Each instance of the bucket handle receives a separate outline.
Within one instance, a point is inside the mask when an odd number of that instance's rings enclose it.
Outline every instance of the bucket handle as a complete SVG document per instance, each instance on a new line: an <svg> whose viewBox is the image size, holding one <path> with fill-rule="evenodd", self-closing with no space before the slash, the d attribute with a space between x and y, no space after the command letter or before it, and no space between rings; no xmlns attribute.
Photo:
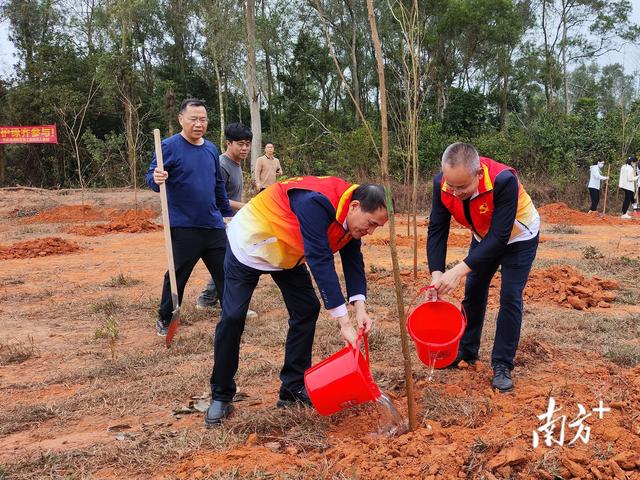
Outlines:
<svg viewBox="0 0 640 480"><path fill-rule="evenodd" d="M435 289L434 285L429 285L423 287L420 289L407 309L406 314L407 316L411 312L414 307L416 301L420 295L431 289ZM465 328L468 323L466 311L463 306L461 301L460 303L460 308L465 324Z"/></svg>
<svg viewBox="0 0 640 480"><path fill-rule="evenodd" d="M422 294L431 289L436 288L432 285L428 285L421 288L416 295L413 300L409 305L407 309L407 314L412 310L415 304L415 303L420 296Z"/></svg>
<svg viewBox="0 0 640 480"><path fill-rule="evenodd" d="M360 328L358 332L358 337L356 343L356 348L351 347L354 351L354 360L357 365L357 359L362 343L364 343L365 355L365 359L368 366L370 364L369 353L368 335L365 332L364 328Z"/></svg>

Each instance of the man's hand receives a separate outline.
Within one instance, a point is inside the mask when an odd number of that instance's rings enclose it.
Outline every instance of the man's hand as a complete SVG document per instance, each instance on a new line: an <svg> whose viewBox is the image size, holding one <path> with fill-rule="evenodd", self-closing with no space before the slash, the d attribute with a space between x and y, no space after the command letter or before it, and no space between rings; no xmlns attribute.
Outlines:
<svg viewBox="0 0 640 480"><path fill-rule="evenodd" d="M464 262L459 262L456 266L442 274L435 282L432 282L438 295L449 294L453 293L462 278L468 274L471 270Z"/></svg>
<svg viewBox="0 0 640 480"><path fill-rule="evenodd" d="M153 173L153 179L156 184L159 185L163 184L167 179L168 177L168 172L164 170L160 170L157 166Z"/></svg>
<svg viewBox="0 0 640 480"><path fill-rule="evenodd" d="M358 327L358 329L364 328L364 333L369 333L373 324L373 320L369 316L366 310L366 303L362 300L356 300L353 304L355 312L355 316Z"/></svg>
<svg viewBox="0 0 640 480"><path fill-rule="evenodd" d="M357 332L353 326L348 314L338 318L341 333L345 342L356 348L357 338Z"/></svg>

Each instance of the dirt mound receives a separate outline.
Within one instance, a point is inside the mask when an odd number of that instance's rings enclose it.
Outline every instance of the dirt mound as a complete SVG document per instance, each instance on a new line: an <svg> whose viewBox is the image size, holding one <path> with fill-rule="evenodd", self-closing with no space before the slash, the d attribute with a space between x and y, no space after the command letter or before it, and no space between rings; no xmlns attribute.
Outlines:
<svg viewBox="0 0 640 480"><path fill-rule="evenodd" d="M149 220L158 215L153 209L144 209L142 210L130 210L114 215L109 223L90 226L80 226L72 227L66 230L67 232L86 236L96 236L114 233L134 233L147 232L161 230L163 227Z"/></svg>
<svg viewBox="0 0 640 480"><path fill-rule="evenodd" d="M62 205L58 207L43 211L24 220L26 224L37 223L70 223L88 221L94 221L107 220L113 212L113 209L102 209L87 205Z"/></svg>
<svg viewBox="0 0 640 480"><path fill-rule="evenodd" d="M595 276L590 278L581 275L579 271L570 266L556 265L544 270L533 270L524 293L525 300L536 301L552 301L568 308L583 310L594 307L609 308L617 295L611 291L619 288L619 284L612 280L603 279Z"/></svg>
<svg viewBox="0 0 640 480"><path fill-rule="evenodd" d="M47 237L40 239L20 242L7 246L0 246L0 260L12 259L33 258L54 255L59 255L71 253L80 250L80 246L75 243L67 241L58 237Z"/></svg>
<svg viewBox="0 0 640 480"><path fill-rule="evenodd" d="M569 208L565 203L551 203L538 208L538 211L545 222L556 224L587 225L622 225L627 224L624 220L617 217L609 216L603 216L599 214L590 214Z"/></svg>

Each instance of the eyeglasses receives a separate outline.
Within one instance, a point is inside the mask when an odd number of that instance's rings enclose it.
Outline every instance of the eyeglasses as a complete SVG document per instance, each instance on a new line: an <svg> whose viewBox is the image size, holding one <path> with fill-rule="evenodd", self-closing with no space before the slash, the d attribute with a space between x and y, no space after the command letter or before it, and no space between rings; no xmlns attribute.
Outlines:
<svg viewBox="0 0 640 480"><path fill-rule="evenodd" d="M187 117L186 120L190 123L197 124L195 123L206 124L208 123L208 118L204 117Z"/></svg>

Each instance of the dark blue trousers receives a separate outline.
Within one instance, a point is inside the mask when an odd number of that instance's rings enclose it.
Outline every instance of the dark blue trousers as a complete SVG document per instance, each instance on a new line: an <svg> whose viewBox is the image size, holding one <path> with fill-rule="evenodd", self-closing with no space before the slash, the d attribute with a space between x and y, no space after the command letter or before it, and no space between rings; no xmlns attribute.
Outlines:
<svg viewBox="0 0 640 480"><path fill-rule="evenodd" d="M501 268L500 306L497 318L496 331L491 359L492 365L503 364L513 370L513 362L519 342L522 321L523 303L522 295L537 251L539 235L530 240L507 245L503 254L497 260L482 265L467 275L464 299L462 303L467 315L468 324L460 343L460 348L463 358L477 359L479 350L488 297L490 283L498 268ZM469 251L474 250L480 244L473 238Z"/></svg>
<svg viewBox="0 0 640 480"><path fill-rule="evenodd" d="M234 378L238 368L241 337L245 326L245 319L253 292L262 274L270 274L282 293L289 316L284 363L280 373L281 391L298 392L304 385L304 373L311 365L311 356L316 324L320 309L320 303L315 293L307 267L303 264L291 269L272 272L262 271L240 264L227 244L224 264L225 278L222 300L222 314L215 331L214 344L214 363L210 381L213 400L230 402L236 393L236 386Z"/></svg>

